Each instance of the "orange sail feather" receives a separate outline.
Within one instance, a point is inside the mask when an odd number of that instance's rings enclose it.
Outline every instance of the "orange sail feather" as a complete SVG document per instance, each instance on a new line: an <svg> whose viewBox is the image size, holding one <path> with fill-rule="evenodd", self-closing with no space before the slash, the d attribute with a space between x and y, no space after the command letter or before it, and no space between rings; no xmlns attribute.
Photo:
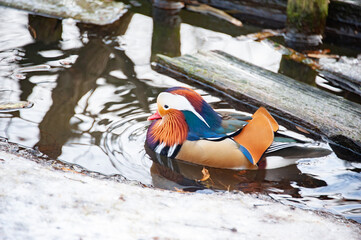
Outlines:
<svg viewBox="0 0 361 240"><path fill-rule="evenodd" d="M247 149L251 155L253 164L257 164L261 158L263 154L272 143L274 139L274 132L278 131L279 125L275 120L264 107L260 107L253 115L251 120L249 122L244 128L241 133L234 137L235 141Z"/></svg>

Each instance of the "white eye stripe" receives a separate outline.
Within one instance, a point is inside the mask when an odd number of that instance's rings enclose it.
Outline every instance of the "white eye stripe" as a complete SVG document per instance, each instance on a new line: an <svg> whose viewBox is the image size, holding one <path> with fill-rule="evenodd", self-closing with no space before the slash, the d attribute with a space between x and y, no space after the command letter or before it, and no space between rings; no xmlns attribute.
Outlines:
<svg viewBox="0 0 361 240"><path fill-rule="evenodd" d="M189 111L193 113L194 114L209 127L211 127L209 125L203 117L196 111L192 105L188 100L186 97L179 95L175 95L167 92L164 92L160 93L157 99L157 102L166 110L165 106L169 106L168 107L167 109L171 108L176 109L182 111Z"/></svg>
<svg viewBox="0 0 361 240"><path fill-rule="evenodd" d="M197 112L194 110L195 111L191 111L201 120L210 128L209 124L208 124L204 118Z"/></svg>

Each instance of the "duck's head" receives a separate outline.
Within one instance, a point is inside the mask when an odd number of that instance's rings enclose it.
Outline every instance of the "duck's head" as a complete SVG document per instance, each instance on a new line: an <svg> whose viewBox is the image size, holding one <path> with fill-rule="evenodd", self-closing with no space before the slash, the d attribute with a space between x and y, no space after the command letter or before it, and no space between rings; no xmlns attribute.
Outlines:
<svg viewBox="0 0 361 240"><path fill-rule="evenodd" d="M221 124L221 118L199 94L193 90L182 87L169 88L164 92L160 93L157 99L157 112L148 118L148 120L154 120L148 129L146 140L151 149L158 151L159 153L165 149L173 149L187 140L194 140L198 139L206 133L210 132L214 129L218 128Z"/></svg>
<svg viewBox="0 0 361 240"><path fill-rule="evenodd" d="M159 119L166 118L171 115L177 114L181 117L183 115L188 125L197 124L199 128L201 124L201 126L213 129L219 127L221 120L219 116L203 98L198 93L191 89L183 87L176 87L165 90L166 91L159 94L157 100L157 112L148 118L148 120L155 120Z"/></svg>

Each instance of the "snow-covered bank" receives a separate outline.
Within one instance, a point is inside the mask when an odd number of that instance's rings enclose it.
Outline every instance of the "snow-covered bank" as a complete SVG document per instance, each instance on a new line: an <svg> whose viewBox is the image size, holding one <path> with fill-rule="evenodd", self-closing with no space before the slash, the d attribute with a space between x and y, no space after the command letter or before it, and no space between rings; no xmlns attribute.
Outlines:
<svg viewBox="0 0 361 240"><path fill-rule="evenodd" d="M60 171L8 153L0 151L0 238L5 240L20 239L162 239L306 239L360 239L361 234L360 225L329 214L320 215L314 212L297 209L271 201L247 195L227 193L218 194L180 193L147 188L108 180L102 180L69 171Z"/></svg>

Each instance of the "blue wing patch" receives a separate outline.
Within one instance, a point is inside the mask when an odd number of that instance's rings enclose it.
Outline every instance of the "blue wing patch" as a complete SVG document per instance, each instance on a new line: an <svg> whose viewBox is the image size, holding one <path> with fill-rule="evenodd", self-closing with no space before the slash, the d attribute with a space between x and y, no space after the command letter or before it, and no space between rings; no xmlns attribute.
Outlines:
<svg viewBox="0 0 361 240"><path fill-rule="evenodd" d="M220 138L225 136L225 134L222 134L218 133L213 129L209 128L206 124L190 111L182 111L185 117L189 130L187 140L193 141L201 139L216 138Z"/></svg>
<svg viewBox="0 0 361 240"><path fill-rule="evenodd" d="M187 139L187 140L192 141L201 140L199 139L204 139L212 141L220 141L226 138L235 136L236 135L242 130L242 126L246 126L247 122L243 122L240 127L240 125L238 121L237 124L237 128L224 129L223 127L219 127L215 129L209 128L206 124L190 111L183 111L184 116L189 128ZM229 130L235 130L231 132Z"/></svg>
<svg viewBox="0 0 361 240"><path fill-rule="evenodd" d="M239 147L240 150L253 165L254 163L253 158L250 153L246 148L241 145Z"/></svg>

